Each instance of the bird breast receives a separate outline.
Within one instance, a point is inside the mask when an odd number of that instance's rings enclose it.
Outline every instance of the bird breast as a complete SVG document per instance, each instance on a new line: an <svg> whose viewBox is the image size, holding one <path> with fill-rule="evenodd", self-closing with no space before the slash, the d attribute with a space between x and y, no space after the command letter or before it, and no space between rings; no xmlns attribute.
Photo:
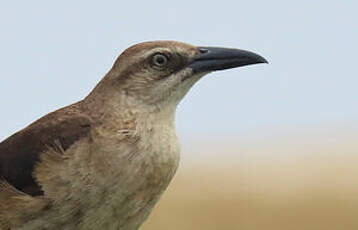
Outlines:
<svg viewBox="0 0 358 230"><path fill-rule="evenodd" d="M95 166L96 162L101 166L96 169L96 175L100 175L99 171L104 173L98 181L102 181L102 188L92 187L99 191L92 193L96 196L88 199L97 201L94 215L84 222L89 224L94 220L98 220L102 215L103 219L102 227L106 223L117 223L119 227L116 229L121 229L120 226L133 226L134 229L145 220L173 177L178 167L180 151L178 139L175 130L173 119L168 116L158 117L158 115L148 116L144 123L137 119L137 126L135 130L117 130L117 137L113 138L104 137L102 140L106 142L97 144L98 152L95 156L102 158L96 160L92 159L90 165ZM110 140L113 143L106 143ZM99 162L106 162L100 165ZM101 196L102 200L97 200ZM124 132L126 137L122 136ZM102 138L96 138L97 141ZM106 194L99 196L98 194Z"/></svg>

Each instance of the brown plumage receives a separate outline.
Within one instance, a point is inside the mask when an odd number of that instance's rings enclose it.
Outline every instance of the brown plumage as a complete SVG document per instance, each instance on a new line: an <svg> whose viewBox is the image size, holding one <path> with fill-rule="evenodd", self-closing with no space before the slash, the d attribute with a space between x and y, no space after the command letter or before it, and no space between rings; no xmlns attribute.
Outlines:
<svg viewBox="0 0 358 230"><path fill-rule="evenodd" d="M174 119L176 106L193 84L208 72L251 64L267 62L262 57L247 51L219 48L197 47L182 43L169 41L139 43L123 52L108 73L85 99L81 101L46 115L0 143L0 230L14 229L18 230L63 229L71 230L108 229L138 229L146 218L175 173L179 159L179 146L175 131Z"/></svg>

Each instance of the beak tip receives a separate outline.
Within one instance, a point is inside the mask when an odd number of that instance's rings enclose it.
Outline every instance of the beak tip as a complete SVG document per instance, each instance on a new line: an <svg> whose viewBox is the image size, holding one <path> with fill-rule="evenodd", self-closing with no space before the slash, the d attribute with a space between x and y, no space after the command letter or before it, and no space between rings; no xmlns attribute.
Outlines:
<svg viewBox="0 0 358 230"><path fill-rule="evenodd" d="M260 63L269 64L269 63L265 58L261 57Z"/></svg>

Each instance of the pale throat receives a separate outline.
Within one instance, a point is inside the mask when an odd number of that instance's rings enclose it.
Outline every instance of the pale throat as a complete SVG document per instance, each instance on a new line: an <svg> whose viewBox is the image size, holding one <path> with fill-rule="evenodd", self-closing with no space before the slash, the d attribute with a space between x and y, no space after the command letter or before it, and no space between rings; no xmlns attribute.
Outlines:
<svg viewBox="0 0 358 230"><path fill-rule="evenodd" d="M156 110L148 110L148 112L143 112L139 114L137 114L136 119L136 126L135 128L137 132L142 133L147 133L147 132L151 134L160 133L164 133L170 131L175 132L175 108L166 106L166 107Z"/></svg>

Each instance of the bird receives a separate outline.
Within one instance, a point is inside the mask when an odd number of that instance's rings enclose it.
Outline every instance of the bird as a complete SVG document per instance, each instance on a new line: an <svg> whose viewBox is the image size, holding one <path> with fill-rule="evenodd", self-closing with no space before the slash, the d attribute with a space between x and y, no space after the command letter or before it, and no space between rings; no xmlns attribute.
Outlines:
<svg viewBox="0 0 358 230"><path fill-rule="evenodd" d="M144 42L129 47L118 57L109 71L83 100L47 114L4 140L0 144L0 230L51 230L55 229L68 230L137 230L147 218L174 176L178 166L180 155L180 148L175 126L175 112L179 103L193 85L205 75L215 71L268 62L265 58L253 52L231 48L196 46L181 42L160 40Z"/></svg>

